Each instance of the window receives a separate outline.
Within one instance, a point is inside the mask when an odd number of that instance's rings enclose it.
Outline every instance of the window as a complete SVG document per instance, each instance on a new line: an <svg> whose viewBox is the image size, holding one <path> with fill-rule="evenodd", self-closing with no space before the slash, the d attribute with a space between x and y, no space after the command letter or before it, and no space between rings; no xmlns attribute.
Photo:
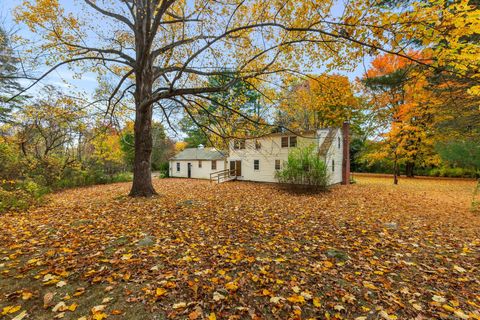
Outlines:
<svg viewBox="0 0 480 320"><path fill-rule="evenodd" d="M243 139L235 139L234 142L233 148L236 149L245 149L245 140Z"/></svg>
<svg viewBox="0 0 480 320"><path fill-rule="evenodd" d="M336 161L332 160L332 172L336 171L335 170L335 162Z"/></svg>
<svg viewBox="0 0 480 320"><path fill-rule="evenodd" d="M281 146L282 148L291 147L296 147L297 145L297 137L295 136L292 136L288 137L282 137L281 140Z"/></svg>
<svg viewBox="0 0 480 320"><path fill-rule="evenodd" d="M261 149L261 145L260 141L256 140L255 141L255 149L257 150Z"/></svg>
<svg viewBox="0 0 480 320"><path fill-rule="evenodd" d="M259 170L259 160L254 160L254 170Z"/></svg>
<svg viewBox="0 0 480 320"><path fill-rule="evenodd" d="M276 159L275 162L275 170L280 170L281 168L281 164L279 159Z"/></svg>
<svg viewBox="0 0 480 320"><path fill-rule="evenodd" d="M217 168L216 160L212 160L211 163L211 168L212 170L216 170Z"/></svg>
<svg viewBox="0 0 480 320"><path fill-rule="evenodd" d="M290 139L290 147L296 147L297 145L297 137L295 136L291 136Z"/></svg>
<svg viewBox="0 0 480 320"><path fill-rule="evenodd" d="M338 138L338 147L340 150L341 146L341 140L339 136Z"/></svg>
<svg viewBox="0 0 480 320"><path fill-rule="evenodd" d="M176 171L179 172L180 170L180 164L178 161L176 164Z"/></svg>
<svg viewBox="0 0 480 320"><path fill-rule="evenodd" d="M201 168L202 168L202 162L200 159L198 162L198 167Z"/></svg>

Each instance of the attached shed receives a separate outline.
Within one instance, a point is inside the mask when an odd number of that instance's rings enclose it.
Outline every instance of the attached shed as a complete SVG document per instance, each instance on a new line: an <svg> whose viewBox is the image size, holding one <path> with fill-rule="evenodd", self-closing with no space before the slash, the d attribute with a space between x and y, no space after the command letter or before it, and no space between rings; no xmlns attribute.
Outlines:
<svg viewBox="0 0 480 320"><path fill-rule="evenodd" d="M185 149L170 159L169 164L170 176L173 177L195 178L202 179L210 179L210 174L216 172L226 169L226 156L220 151L214 148L206 148L200 147L198 148L189 148Z"/></svg>

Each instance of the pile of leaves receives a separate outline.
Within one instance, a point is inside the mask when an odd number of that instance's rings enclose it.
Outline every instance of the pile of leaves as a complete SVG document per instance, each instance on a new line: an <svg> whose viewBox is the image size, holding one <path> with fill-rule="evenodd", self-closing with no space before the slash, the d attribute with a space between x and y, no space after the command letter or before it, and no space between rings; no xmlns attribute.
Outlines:
<svg viewBox="0 0 480 320"><path fill-rule="evenodd" d="M238 182L220 184L184 179L162 179L154 183L161 195L150 199L134 199L126 197L130 184L117 184L68 190L50 196L50 202L27 212L0 215L0 315L8 319L158 319L169 318L192 319L440 319L480 319L480 217L469 210L474 182L447 180L401 180L399 186L392 186L389 178L359 178L356 185L335 187L329 193L292 195L272 185Z"/></svg>

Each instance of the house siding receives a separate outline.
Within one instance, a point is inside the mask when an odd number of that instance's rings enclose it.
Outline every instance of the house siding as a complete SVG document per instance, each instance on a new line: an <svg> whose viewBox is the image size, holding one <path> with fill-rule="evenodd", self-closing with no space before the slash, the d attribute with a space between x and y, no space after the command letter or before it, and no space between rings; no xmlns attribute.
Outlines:
<svg viewBox="0 0 480 320"><path fill-rule="evenodd" d="M202 166L200 169L198 165L199 160L170 160L169 165L170 177L177 177L188 178L188 163L192 163L191 172L191 178L204 179L210 179L210 174L219 171L226 169L225 160L223 159L218 159L218 160L202 160ZM212 170L211 167L211 161L216 161L217 165L217 168ZM177 163L180 163L180 170L178 173L176 170Z"/></svg>
<svg viewBox="0 0 480 320"><path fill-rule="evenodd" d="M288 153L295 147L290 147L290 139L287 147L282 147L282 137L295 137L295 135L289 134L274 134L269 136L253 139L247 139L245 142L245 148L239 149L234 149L235 141L230 141L229 146L229 158L216 160L217 164L216 169L211 169L211 160L202 160L202 168L198 166L200 159L188 160L184 158L180 160L171 159L169 163L171 177L188 177L188 163L192 163L191 172L191 178L204 179L209 179L211 173L229 169L231 161L241 161L241 175L237 176L237 180L255 181L262 182L277 182L275 164L276 160L280 160L280 170L288 159ZM343 158L343 138L341 129L338 128L334 129L322 129L317 131L316 134L311 133L306 136L296 136L297 143L296 147L305 147L312 144L316 145L317 151L326 163L329 184L337 184L342 182ZM176 170L177 163L180 163L180 172ZM255 163L258 159L258 170L255 169ZM243 143L237 143L236 146L243 146ZM260 148L257 148L257 143L260 143ZM340 140L340 148L338 143Z"/></svg>
<svg viewBox="0 0 480 320"><path fill-rule="evenodd" d="M342 182L343 158L343 139L342 130L338 129L334 138L333 142L328 151L326 156L327 172L329 172L329 176L330 184L337 184ZM334 162L334 169L332 172L332 159ZM338 148L338 140L340 137L340 148Z"/></svg>
<svg viewBox="0 0 480 320"><path fill-rule="evenodd" d="M230 143L228 162L241 160L241 167L242 175L236 179L240 180L266 182L278 182L275 176L276 172L275 167L275 160L280 160L281 168L283 167L283 163L288 160L288 154L292 147L281 147L281 140L282 136L278 135L254 139L249 139L245 141L245 149L233 149L233 142ZM317 144L317 140L313 135L310 137L297 137L297 147L306 146L312 143ZM259 160L259 170L254 170L254 160ZM255 147L255 141L260 142L261 146L258 150ZM294 136L286 134L285 136Z"/></svg>
<svg viewBox="0 0 480 320"><path fill-rule="evenodd" d="M265 137L256 139L249 139L245 141L245 149L233 149L233 140L230 144L227 169L230 161L241 161L241 176L236 178L239 180L265 182L278 182L275 176L276 172L275 167L275 160L280 160L281 168L288 159L288 154L292 147L281 147L281 141L282 137L291 135L285 134ZM329 184L334 184L341 183L342 179L343 142L341 129L334 129L335 131L331 145L328 150L324 159L327 167L327 171L329 178ZM297 147L304 147L314 143L318 149L323 144L330 130L328 129L323 129L317 131L317 137L312 136L304 137L297 137ZM254 170L254 161L259 159L259 170ZM255 141L260 142L261 148L256 150L255 146ZM338 148L338 138L340 138L340 148ZM334 162L334 170L332 170L332 159Z"/></svg>

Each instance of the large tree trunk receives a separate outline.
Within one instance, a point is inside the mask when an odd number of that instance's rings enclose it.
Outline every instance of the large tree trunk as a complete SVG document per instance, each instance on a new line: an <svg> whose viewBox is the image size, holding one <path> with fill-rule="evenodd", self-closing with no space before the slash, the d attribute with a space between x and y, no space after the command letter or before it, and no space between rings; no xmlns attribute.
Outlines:
<svg viewBox="0 0 480 320"><path fill-rule="evenodd" d="M152 184L151 171L151 157L153 144L152 135L152 105L142 110L137 109L136 113L134 133L135 133L135 152L133 174L134 174L132 188L130 192L130 196L141 197L147 197L157 194Z"/></svg>
<svg viewBox="0 0 480 320"><path fill-rule="evenodd" d="M393 168L394 174L394 185L397 185L398 183L399 168L398 163L396 158L395 156Z"/></svg>
<svg viewBox="0 0 480 320"><path fill-rule="evenodd" d="M135 67L135 102L136 112L134 130L135 142L134 173L132 188L130 192L130 196L139 197L149 197L155 195L156 191L153 187L151 175L151 158L153 145L152 132L152 122L153 104L151 101L153 90L154 79L153 60L151 49L151 43L152 39L149 34L150 30L152 14L151 2L138 2L136 10L135 39L136 62Z"/></svg>
<svg viewBox="0 0 480 320"><path fill-rule="evenodd" d="M406 176L412 178L414 177L414 173L415 163L413 162L407 162L406 165L405 170Z"/></svg>

